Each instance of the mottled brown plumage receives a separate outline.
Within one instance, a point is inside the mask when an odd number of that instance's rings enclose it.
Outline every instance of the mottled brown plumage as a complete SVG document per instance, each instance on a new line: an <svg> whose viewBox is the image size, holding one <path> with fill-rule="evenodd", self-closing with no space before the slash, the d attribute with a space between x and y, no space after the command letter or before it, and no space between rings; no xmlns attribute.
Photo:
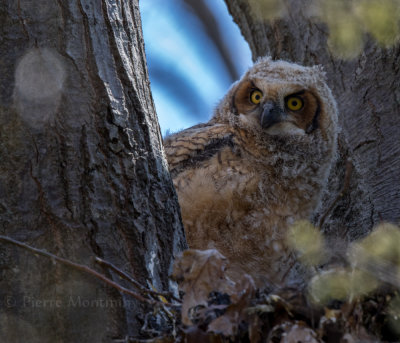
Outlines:
<svg viewBox="0 0 400 343"><path fill-rule="evenodd" d="M256 63L228 92L219 105L210 121L179 132L165 139L165 148L171 173L178 195L189 247L199 249L216 248L231 261L230 275L234 278L244 272L252 275L258 286L290 284L295 279L291 269L294 261L294 255L285 244L286 229L296 220L309 218L318 205L321 191L325 183L336 148L337 124L337 112L335 102L325 82L323 73L319 67L303 67L295 64L263 58Z"/></svg>

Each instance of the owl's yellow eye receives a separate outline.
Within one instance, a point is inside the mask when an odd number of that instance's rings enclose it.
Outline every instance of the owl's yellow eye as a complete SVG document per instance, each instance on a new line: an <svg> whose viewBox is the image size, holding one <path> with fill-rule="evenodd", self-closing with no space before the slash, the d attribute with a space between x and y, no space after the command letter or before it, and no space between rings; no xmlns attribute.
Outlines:
<svg viewBox="0 0 400 343"><path fill-rule="evenodd" d="M261 91L259 90L253 90L250 95L250 99L253 104L259 104L261 100L263 95Z"/></svg>
<svg viewBox="0 0 400 343"><path fill-rule="evenodd" d="M286 108L292 111L299 111L303 106L303 101L300 97L296 96L291 96L286 99Z"/></svg>

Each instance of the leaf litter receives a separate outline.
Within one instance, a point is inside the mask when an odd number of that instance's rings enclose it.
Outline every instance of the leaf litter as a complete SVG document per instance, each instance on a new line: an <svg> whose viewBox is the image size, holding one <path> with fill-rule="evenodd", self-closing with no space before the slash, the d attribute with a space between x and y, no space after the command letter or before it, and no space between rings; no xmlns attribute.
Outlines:
<svg viewBox="0 0 400 343"><path fill-rule="evenodd" d="M301 222L296 225L297 230L289 230L289 242L302 262L315 268L315 273L306 286L298 287L287 287L272 289L256 289L251 276L242 273L240 278L234 280L228 277L226 272L228 268L234 268L224 256L216 250L185 250L175 261L172 277L178 284L182 303L170 310L174 317L173 323L160 328L157 337L152 333L147 340L132 339L126 342L182 342L189 343L206 342L217 343L221 342L270 343L313 343L400 342L400 229L394 225L384 223L378 226L370 235L359 241L350 244L343 265L321 266L324 245L323 238L309 223ZM317 241L317 246L310 247L312 241Z"/></svg>

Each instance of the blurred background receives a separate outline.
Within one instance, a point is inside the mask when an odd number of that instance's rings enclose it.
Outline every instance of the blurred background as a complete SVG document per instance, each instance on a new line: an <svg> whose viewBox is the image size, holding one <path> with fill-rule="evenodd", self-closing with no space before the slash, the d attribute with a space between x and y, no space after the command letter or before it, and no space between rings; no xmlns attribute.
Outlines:
<svg viewBox="0 0 400 343"><path fill-rule="evenodd" d="M145 46L152 91L163 136L208 120L211 116L215 106L225 93L233 81L237 80L252 63L250 49L230 15L223 0L142 0L140 6Z"/></svg>

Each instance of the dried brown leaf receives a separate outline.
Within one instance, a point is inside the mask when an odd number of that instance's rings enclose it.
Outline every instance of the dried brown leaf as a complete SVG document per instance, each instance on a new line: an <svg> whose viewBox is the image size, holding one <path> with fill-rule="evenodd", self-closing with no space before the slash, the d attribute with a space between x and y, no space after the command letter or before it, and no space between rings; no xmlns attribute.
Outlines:
<svg viewBox="0 0 400 343"><path fill-rule="evenodd" d="M286 333L283 337L281 341L281 343L318 343L317 334L310 328L304 325L305 324L294 324Z"/></svg>
<svg viewBox="0 0 400 343"><path fill-rule="evenodd" d="M260 342L262 335L262 327L263 323L259 317L258 315L254 314L250 315L249 324L249 339L250 343L256 343Z"/></svg>
<svg viewBox="0 0 400 343"><path fill-rule="evenodd" d="M360 328L357 332L349 333L345 333L341 339L340 343L361 343L359 342L366 343L376 343L381 341L376 337L370 335L366 332L365 328Z"/></svg>
<svg viewBox="0 0 400 343"><path fill-rule="evenodd" d="M182 323L189 326L195 324L207 326L209 333L231 336L235 335L241 322L246 321L248 317L247 310L254 295L255 291L255 287L253 279L245 273L242 278L235 283L226 276L225 271L228 263L227 259L216 250L186 250L181 257L177 259L174 266L173 277L178 280L180 289L185 292L182 305Z"/></svg>
<svg viewBox="0 0 400 343"><path fill-rule="evenodd" d="M280 337L279 343L319 343L316 332L309 327L302 321L298 321L294 322L285 322L279 325L275 326L272 330L270 335L267 341L269 343L276 342L276 339Z"/></svg>
<svg viewBox="0 0 400 343"><path fill-rule="evenodd" d="M215 249L205 250L198 250L190 249L183 252L183 254L176 260L172 276L178 281L180 290L185 292L182 305L182 322L186 325L193 325L192 321L190 317L190 309L200 306L207 307L210 293L214 292L225 293L230 295L235 293L235 284L225 275L225 271L227 262L226 258Z"/></svg>
<svg viewBox="0 0 400 343"><path fill-rule="evenodd" d="M184 334L184 342L187 343L221 343L223 342L222 338L212 334L206 332L200 329L196 326L191 326L183 330Z"/></svg>
<svg viewBox="0 0 400 343"><path fill-rule="evenodd" d="M208 331L221 334L225 336L232 336L236 335L239 326L241 322L247 321L248 317L248 312L247 310L254 295L255 289L254 282L250 276L245 273L243 277L239 282L235 284L234 292L230 294L232 303L228 307L225 313L221 316L212 321L208 327Z"/></svg>

